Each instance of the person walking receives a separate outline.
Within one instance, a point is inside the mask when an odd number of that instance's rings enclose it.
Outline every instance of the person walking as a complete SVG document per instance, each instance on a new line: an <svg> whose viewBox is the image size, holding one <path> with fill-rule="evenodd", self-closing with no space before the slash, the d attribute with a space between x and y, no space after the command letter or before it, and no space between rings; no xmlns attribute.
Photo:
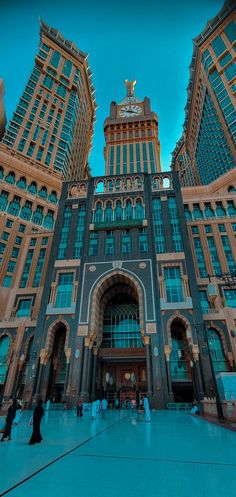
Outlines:
<svg viewBox="0 0 236 497"><path fill-rule="evenodd" d="M105 419L105 414L107 409L108 403L106 399L104 397L101 402L102 420L103 419Z"/></svg>
<svg viewBox="0 0 236 497"><path fill-rule="evenodd" d="M146 422L150 422L151 420L150 416L150 412L149 401L146 395L144 397L144 406L145 416L145 420Z"/></svg>
<svg viewBox="0 0 236 497"><path fill-rule="evenodd" d="M6 422L4 430L2 437L1 442L5 441L6 437L7 438L9 442L11 439L11 433L12 425L16 415L16 411L20 409L21 407L17 402L17 401L15 398L12 403L8 409L7 413Z"/></svg>
<svg viewBox="0 0 236 497"><path fill-rule="evenodd" d="M92 419L92 420L96 420L97 416L97 403L95 399L92 403L91 407Z"/></svg>
<svg viewBox="0 0 236 497"><path fill-rule="evenodd" d="M78 401L77 406L77 416L81 418L83 417L83 406L81 401Z"/></svg>
<svg viewBox="0 0 236 497"><path fill-rule="evenodd" d="M42 400L39 400L37 405L34 410L33 417L33 430L29 443L29 445L32 445L36 443L40 443L43 440L41 435L40 428L41 420L44 414L44 410L42 406L43 402Z"/></svg>

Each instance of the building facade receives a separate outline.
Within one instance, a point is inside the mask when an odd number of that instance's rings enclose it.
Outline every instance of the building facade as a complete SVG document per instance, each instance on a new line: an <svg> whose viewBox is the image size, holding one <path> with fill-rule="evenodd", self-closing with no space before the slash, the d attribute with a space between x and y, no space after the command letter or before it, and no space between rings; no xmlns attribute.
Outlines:
<svg viewBox="0 0 236 497"><path fill-rule="evenodd" d="M12 386L15 381L15 372L18 371L20 384L24 385L26 368L42 295L54 227L63 178L76 179L89 176L87 164L92 135L95 108L94 91L91 81L91 72L86 55L79 50L56 30L41 22L40 37L40 47L35 59L35 64L18 105L0 143L0 307L0 397L4 391L6 395L13 394ZM4 124L3 106L0 99L1 124ZM3 85L0 89L2 98Z"/></svg>
<svg viewBox="0 0 236 497"><path fill-rule="evenodd" d="M24 398L27 403L34 397L51 398L55 402L66 400L69 406L75 405L79 396L86 401L105 394L112 403L117 396L121 402L129 397L137 399L146 392L153 407L165 408L169 401L191 401L194 397L201 399L214 391L207 336L209 340L215 371L230 371L234 366L233 344L229 339L227 325L221 325L223 335L219 335L219 322L205 321L202 306L202 287L199 291L185 216L184 206L177 172L167 173L145 173L138 171L138 165L135 161L133 174L108 175L85 181L64 183L59 208L60 214L57 219L49 263L24 392ZM137 118L126 114L122 126L135 123ZM105 134L108 127L105 120ZM136 143L135 133L132 140Z"/></svg>
<svg viewBox="0 0 236 497"><path fill-rule="evenodd" d="M177 144L173 153L172 170L179 171L181 186L189 186L203 184L209 184L228 171L233 169L236 164L236 112L235 108L236 86L236 10L234 1L226 1L221 11L215 18L208 22L206 28L194 41L194 51L190 69L190 81L187 91L187 97L186 112L183 135Z"/></svg>

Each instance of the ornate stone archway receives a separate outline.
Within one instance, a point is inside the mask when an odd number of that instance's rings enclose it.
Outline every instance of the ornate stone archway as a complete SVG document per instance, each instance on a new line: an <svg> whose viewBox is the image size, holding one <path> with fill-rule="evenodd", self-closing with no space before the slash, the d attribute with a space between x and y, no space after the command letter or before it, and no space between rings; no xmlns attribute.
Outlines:
<svg viewBox="0 0 236 497"><path fill-rule="evenodd" d="M116 269L102 277L96 284L93 290L90 307L90 336L99 338L99 332L101 328L103 316L103 311L105 307L108 300L108 297L103 298L105 292L111 288L110 297L113 291L112 287L117 284L126 284L130 289L130 291L127 287L127 293L134 292L139 306L139 311L140 329L144 331L144 299L143 290L141 285L139 281L132 275L120 269Z"/></svg>

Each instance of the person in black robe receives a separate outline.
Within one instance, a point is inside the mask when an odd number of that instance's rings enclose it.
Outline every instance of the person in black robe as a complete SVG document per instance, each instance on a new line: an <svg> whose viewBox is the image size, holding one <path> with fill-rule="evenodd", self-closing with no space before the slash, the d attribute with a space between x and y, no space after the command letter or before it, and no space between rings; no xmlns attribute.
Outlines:
<svg viewBox="0 0 236 497"><path fill-rule="evenodd" d="M16 414L16 411L22 407L18 404L16 399L14 399L12 403L8 409L6 420L6 422L4 430L1 441L3 442L6 439L11 440L11 434L12 424Z"/></svg>
<svg viewBox="0 0 236 497"><path fill-rule="evenodd" d="M32 435L30 439L29 444L30 445L37 443L39 443L42 441L42 437L40 432L40 428L41 420L44 414L44 410L42 406L43 402L42 400L39 400L37 405L34 410L33 417L33 430Z"/></svg>

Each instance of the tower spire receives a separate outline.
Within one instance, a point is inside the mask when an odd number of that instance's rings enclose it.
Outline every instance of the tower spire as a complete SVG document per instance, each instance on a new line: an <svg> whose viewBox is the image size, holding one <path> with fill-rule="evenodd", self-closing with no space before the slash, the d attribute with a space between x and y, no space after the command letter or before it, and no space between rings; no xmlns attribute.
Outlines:
<svg viewBox="0 0 236 497"><path fill-rule="evenodd" d="M130 82L127 80L125 80L125 84L127 91L127 97L135 96L134 95L134 87L136 83L136 80L134 80Z"/></svg>

